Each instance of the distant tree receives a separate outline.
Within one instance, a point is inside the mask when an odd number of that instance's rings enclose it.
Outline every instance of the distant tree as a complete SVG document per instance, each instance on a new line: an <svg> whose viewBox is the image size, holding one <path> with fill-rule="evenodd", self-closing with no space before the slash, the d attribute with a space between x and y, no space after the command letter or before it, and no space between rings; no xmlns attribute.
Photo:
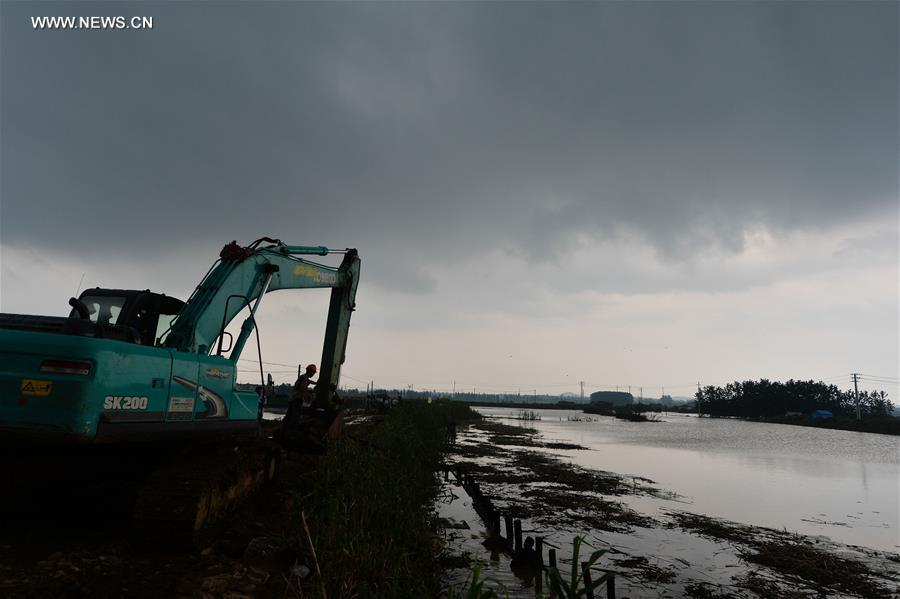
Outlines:
<svg viewBox="0 0 900 599"><path fill-rule="evenodd" d="M785 383L762 380L756 381L733 382L721 387L711 385L698 389L695 395L697 402L698 413L715 416L762 417L778 417L790 412L810 413L819 409L827 410L838 416L853 416L856 412L856 397L852 391L841 391L834 385L827 385L823 382L789 380ZM860 412L867 417L886 416L892 414L893 406L884 392L864 392L859 393Z"/></svg>

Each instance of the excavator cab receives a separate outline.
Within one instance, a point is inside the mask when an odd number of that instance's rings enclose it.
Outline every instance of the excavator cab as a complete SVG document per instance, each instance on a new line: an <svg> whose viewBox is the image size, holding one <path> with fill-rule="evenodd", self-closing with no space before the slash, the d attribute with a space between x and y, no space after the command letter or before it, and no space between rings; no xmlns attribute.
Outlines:
<svg viewBox="0 0 900 599"><path fill-rule="evenodd" d="M168 330L172 321L184 304L181 300L146 290L141 291L135 290L103 289L98 287L84 291L78 299L69 301L74 306L68 318L88 320L96 325L114 327L126 334L126 339L150 347L160 345L161 338Z"/></svg>

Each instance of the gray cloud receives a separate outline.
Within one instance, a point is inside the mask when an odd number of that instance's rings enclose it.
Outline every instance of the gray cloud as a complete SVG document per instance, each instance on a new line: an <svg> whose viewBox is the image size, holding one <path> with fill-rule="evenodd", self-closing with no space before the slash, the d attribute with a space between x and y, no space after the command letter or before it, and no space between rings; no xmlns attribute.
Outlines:
<svg viewBox="0 0 900 599"><path fill-rule="evenodd" d="M273 234L290 241L360 246L373 280L400 291L429 292L435 287L427 265L466 259L500 247L531 259L566 255L581 235L604 240L634 234L651 244L662 259L689 260L712 247L741 251L745 232L762 226L776 234L832 227L847 220L898 215L898 6L893 3L538 3L510 4L198 3L2 4L0 237L6 246L40 245L93 258L110 252L141 262L155 255L200 250L205 261L223 241ZM34 31L27 18L33 14L109 14L126 12L155 16L156 28L145 32Z"/></svg>

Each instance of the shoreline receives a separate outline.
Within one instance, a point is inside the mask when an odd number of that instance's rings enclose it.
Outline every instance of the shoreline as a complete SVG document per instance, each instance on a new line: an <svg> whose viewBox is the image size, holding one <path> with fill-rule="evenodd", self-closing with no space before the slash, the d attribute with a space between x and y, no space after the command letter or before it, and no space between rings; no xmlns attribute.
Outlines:
<svg viewBox="0 0 900 599"><path fill-rule="evenodd" d="M539 534L554 534L557 545L565 547L574 535L590 531L595 541L610 547L610 566L621 572L623 596L654 597L665 590L678 596L728 598L770 596L815 597L824 589L853 597L892 597L890 589L900 587L900 555L837 543L818 537L811 537L694 514L681 509L677 496L647 479L579 467L567 462L532 429L489 421L471 424L459 438L451 463L472 475L496 504ZM503 571L502 562L484 573L512 586L511 596L528 596L528 591ZM837 578L829 577L828 572L837 568L842 574ZM473 544L464 545L467 550L479 555ZM785 558L799 555L806 559L792 561ZM658 511L646 514L648 505ZM809 567L809 563L832 566Z"/></svg>

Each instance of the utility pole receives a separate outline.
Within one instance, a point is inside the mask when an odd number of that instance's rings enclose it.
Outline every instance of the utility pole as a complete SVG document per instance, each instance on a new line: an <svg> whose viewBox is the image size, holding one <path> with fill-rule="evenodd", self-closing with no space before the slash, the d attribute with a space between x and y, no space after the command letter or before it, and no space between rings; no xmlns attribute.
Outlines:
<svg viewBox="0 0 900 599"><path fill-rule="evenodd" d="M861 420L861 413L859 400L858 385L858 373L852 373L852 379L853 377L855 399L856 411L856 417L858 421Z"/></svg>
<svg viewBox="0 0 900 599"><path fill-rule="evenodd" d="M580 398L583 403L584 397L584 381L580 381Z"/></svg>
<svg viewBox="0 0 900 599"><path fill-rule="evenodd" d="M641 386L640 389L640 400L642 404L643 398L643 391Z"/></svg>
<svg viewBox="0 0 900 599"><path fill-rule="evenodd" d="M456 395L456 382L454 379L453 384L453 392L454 398Z"/></svg>

